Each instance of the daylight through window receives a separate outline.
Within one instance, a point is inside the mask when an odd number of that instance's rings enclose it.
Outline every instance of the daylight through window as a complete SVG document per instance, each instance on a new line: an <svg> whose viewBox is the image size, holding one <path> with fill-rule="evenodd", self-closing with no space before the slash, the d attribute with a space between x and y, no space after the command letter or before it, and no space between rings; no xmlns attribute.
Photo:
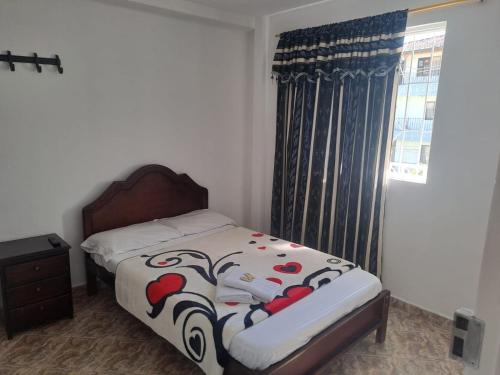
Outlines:
<svg viewBox="0 0 500 375"><path fill-rule="evenodd" d="M390 173L391 178L420 183L425 183L427 178L427 171L430 155L431 141L434 118L435 114L442 55L445 36L446 23L433 24L407 28L403 52L401 58L393 138L392 143Z"/></svg>

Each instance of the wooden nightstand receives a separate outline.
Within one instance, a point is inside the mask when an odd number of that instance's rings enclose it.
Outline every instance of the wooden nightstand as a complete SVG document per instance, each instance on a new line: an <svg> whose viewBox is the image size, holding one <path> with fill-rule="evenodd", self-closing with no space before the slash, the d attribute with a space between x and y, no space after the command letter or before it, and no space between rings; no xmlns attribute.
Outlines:
<svg viewBox="0 0 500 375"><path fill-rule="evenodd" d="M0 305L7 335L10 340L14 332L64 317L73 318L73 310L69 258L69 252L70 246L55 234L45 235L0 243L0 282L1 294Z"/></svg>

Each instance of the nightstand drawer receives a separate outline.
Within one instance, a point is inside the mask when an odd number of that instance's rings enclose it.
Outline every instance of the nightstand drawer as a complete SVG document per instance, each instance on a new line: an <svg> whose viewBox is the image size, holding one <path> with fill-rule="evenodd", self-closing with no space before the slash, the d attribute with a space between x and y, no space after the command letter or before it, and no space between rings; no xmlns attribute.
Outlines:
<svg viewBox="0 0 500 375"><path fill-rule="evenodd" d="M70 286L70 279L69 275L63 275L65 276L56 277L39 281L10 289L7 290L7 299L9 308L16 308L24 305L41 301L49 298L58 296L69 292Z"/></svg>
<svg viewBox="0 0 500 375"><path fill-rule="evenodd" d="M68 255L59 255L32 261L9 266L5 270L5 278L7 283L7 287L11 287L55 276L59 276L70 271L69 270Z"/></svg>
<svg viewBox="0 0 500 375"><path fill-rule="evenodd" d="M72 301L70 293L62 296L50 299L34 304L29 305L19 308L10 310L9 313L12 324L15 329L23 329L38 324L47 322L66 316L71 316L72 312Z"/></svg>

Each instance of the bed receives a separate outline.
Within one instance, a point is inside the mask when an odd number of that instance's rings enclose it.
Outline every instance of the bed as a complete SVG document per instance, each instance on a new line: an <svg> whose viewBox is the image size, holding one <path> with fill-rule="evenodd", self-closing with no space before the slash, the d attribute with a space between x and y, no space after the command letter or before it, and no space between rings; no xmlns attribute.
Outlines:
<svg viewBox="0 0 500 375"><path fill-rule="evenodd" d="M369 274L358 269L353 269L343 275L277 313L236 334L227 350L229 355L223 366L224 374L305 374L314 372L334 356L359 339L376 330L376 342L381 343L385 340L390 294L387 290L382 290ZM208 208L208 191L185 174L178 175L166 167L158 165L147 165L136 170L125 181L113 182L98 198L83 209L84 238L100 232L161 218L168 218ZM132 272L140 259L163 249L141 249L128 255L103 261L94 255L85 253L88 295L97 293L98 279L115 286L116 268L120 265L121 278ZM218 243L253 235L279 242L284 246L287 242L245 229L228 225L204 234L182 239L174 244L168 244L166 251L177 246L192 248L206 243L205 247L214 253ZM118 299L127 299L127 288L121 288L117 294ZM333 302L321 309L314 309L327 299ZM295 325L291 330L291 322L303 322ZM137 317L133 310L124 307Z"/></svg>

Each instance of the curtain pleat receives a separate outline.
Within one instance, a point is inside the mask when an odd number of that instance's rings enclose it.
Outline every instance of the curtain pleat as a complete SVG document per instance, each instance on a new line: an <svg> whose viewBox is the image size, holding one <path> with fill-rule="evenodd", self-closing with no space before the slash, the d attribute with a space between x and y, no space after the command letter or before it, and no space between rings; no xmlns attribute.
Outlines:
<svg viewBox="0 0 500 375"><path fill-rule="evenodd" d="M271 224L271 234L353 261L372 273L380 275L383 218L385 166L388 159L389 138L392 134L392 114L394 105L396 68L403 42L406 10L379 16L286 33L280 40L273 67L278 87L275 156Z"/></svg>

